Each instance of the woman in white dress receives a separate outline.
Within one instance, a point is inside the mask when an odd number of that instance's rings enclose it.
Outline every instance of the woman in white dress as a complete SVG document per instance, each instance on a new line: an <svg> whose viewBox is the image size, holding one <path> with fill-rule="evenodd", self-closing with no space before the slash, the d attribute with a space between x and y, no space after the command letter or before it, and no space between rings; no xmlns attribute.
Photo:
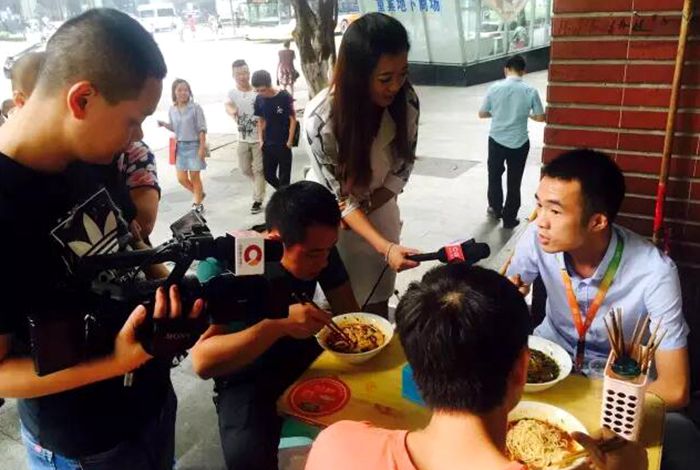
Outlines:
<svg viewBox="0 0 700 470"><path fill-rule="evenodd" d="M414 164L419 114L419 102L414 90L407 80L409 43L407 32L400 22L384 14L370 13L352 23L343 37L331 87L319 93L306 107L304 127L307 147L313 170L309 177L323 184L336 195L341 205L344 225L348 230L341 230L338 248L348 271L355 295L359 303L369 302L366 310L387 316L388 299L394 291L396 272L417 266L416 262L408 260L406 256L417 251L399 244L401 223L397 198L408 181Z"/></svg>

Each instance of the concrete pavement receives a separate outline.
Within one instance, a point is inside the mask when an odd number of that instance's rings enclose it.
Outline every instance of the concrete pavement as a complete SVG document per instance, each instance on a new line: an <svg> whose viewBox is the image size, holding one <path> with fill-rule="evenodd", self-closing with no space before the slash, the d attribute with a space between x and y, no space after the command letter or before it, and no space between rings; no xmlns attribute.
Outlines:
<svg viewBox="0 0 700 470"><path fill-rule="evenodd" d="M418 87L422 112L419 134L418 161L410 182L398 200L404 221L402 244L430 252L452 240L473 237L490 245L493 259L513 233L486 217L487 157L488 121L477 119L477 112L488 84L464 88ZM206 217L214 234L221 234L226 230L244 228L263 221L263 215L249 215L251 184L240 174L236 163L234 126L224 111L220 101L210 99L204 106L211 132L210 139L215 149L204 177ZM187 361L172 372L179 401L177 439L178 470L223 469L216 417L211 399L213 382L197 379ZM191 202L189 194L177 184L173 168L168 165L165 144L168 135L154 126L147 128L147 140L157 151L160 178L163 189L159 218L152 238L155 244L166 240L169 235L168 225L189 209ZM0 411L0 470L25 470L24 452L19 440L18 420L14 401L10 400ZM527 217L534 205L533 197L538 178L544 125L530 122L531 149L523 180L521 218ZM433 264L425 263L418 268L398 275L398 287L402 292L410 281L419 279ZM293 180L299 179L308 158L298 149L294 149ZM546 72L537 72L525 78L538 88L544 99L547 77ZM503 260L496 260L491 264L497 268Z"/></svg>

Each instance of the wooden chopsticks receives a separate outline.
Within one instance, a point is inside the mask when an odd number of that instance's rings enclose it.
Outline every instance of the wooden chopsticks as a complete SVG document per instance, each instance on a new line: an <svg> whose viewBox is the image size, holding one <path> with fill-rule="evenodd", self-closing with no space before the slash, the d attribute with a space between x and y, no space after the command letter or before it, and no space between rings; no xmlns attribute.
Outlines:
<svg viewBox="0 0 700 470"><path fill-rule="evenodd" d="M650 325L650 319L649 315L645 315L637 320L633 333L628 342L625 341L622 319L623 314L621 308L615 308L608 313L603 319L614 356L613 361L627 357L633 359L637 363L642 374L646 374L650 366L656 351L663 340L667 332L665 329L659 336L660 322L658 322L645 346L641 344L645 333Z"/></svg>
<svg viewBox="0 0 700 470"><path fill-rule="evenodd" d="M334 332L340 336L352 346L353 342L333 320L330 315L324 323ZM295 301L304 304L310 304L320 311L325 311L304 293L303 292L299 294L293 293L292 292L291 296Z"/></svg>
<svg viewBox="0 0 700 470"><path fill-rule="evenodd" d="M614 436L609 439L601 441L597 446L604 453L610 452L618 449L624 446L627 442L625 439L618 436ZM588 451L585 449L569 454L553 464L554 466L561 467L570 465L579 459L588 455Z"/></svg>

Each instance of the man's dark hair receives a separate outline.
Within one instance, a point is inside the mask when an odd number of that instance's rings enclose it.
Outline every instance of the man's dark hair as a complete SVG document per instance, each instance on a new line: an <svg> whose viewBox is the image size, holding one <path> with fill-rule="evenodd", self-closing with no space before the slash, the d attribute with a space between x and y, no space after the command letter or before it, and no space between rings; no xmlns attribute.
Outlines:
<svg viewBox="0 0 700 470"><path fill-rule="evenodd" d="M168 72L161 52L152 37L137 21L126 14L114 9L102 8L90 10L65 22L54 34L47 43L45 60L37 82L37 89L50 93L79 80L89 81L109 103L114 104L126 100L137 99L147 79L163 79Z"/></svg>
<svg viewBox="0 0 700 470"><path fill-rule="evenodd" d="M283 243L288 246L304 242L307 228L317 224L335 228L339 226L341 218L341 213L337 201L332 193L322 185L311 181L300 181L277 190L268 202L265 215L267 230L278 229Z"/></svg>
<svg viewBox="0 0 700 470"><path fill-rule="evenodd" d="M521 55L517 54L508 59L505 64L505 68L512 70L519 73L523 73L526 69L526 61Z"/></svg>
<svg viewBox="0 0 700 470"><path fill-rule="evenodd" d="M413 282L399 302L396 312L397 330L408 361L413 370L415 381L426 403L435 410L483 414L502 404L506 396L508 380L519 356L527 344L530 326L528 309L520 292L509 280L493 271L464 264L452 264L437 267L426 273L420 282Z"/></svg>
<svg viewBox="0 0 700 470"><path fill-rule="evenodd" d="M240 67L247 66L247 62L243 59L238 59L232 62L232 68L236 68Z"/></svg>
<svg viewBox="0 0 700 470"><path fill-rule="evenodd" d="M270 74L265 70L258 70L253 73L251 80L251 85L256 88L259 87L272 87L272 82Z"/></svg>
<svg viewBox="0 0 700 470"><path fill-rule="evenodd" d="M623 201L626 189L624 176L617 164L607 154L589 149L576 149L562 154L544 167L542 171L542 176L567 181L578 181L581 187L581 194L583 201L583 218L582 223L586 224L593 214L601 213L606 215L610 223L614 222Z"/></svg>

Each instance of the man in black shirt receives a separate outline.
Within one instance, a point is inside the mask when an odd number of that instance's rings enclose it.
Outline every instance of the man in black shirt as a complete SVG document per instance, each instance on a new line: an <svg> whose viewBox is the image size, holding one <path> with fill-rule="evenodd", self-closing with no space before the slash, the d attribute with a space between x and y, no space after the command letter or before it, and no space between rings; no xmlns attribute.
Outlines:
<svg viewBox="0 0 700 470"><path fill-rule="evenodd" d="M192 350L193 367L200 376L206 379L214 377L221 440L227 467L233 469L277 470L277 450L280 438L281 422L276 409L277 399L308 367L322 351L314 336L328 321L328 313L317 309L312 304L301 304L293 298L313 297L317 284L321 286L334 315L360 310L351 289L347 273L335 248L340 220L340 211L334 196L325 188L317 183L302 181L278 190L269 202L266 211L266 223L270 238L282 240L284 250L281 262L265 264L265 276L268 281L268 291L258 313L239 325L213 324Z"/></svg>
<svg viewBox="0 0 700 470"><path fill-rule="evenodd" d="M276 189L290 184L292 159L292 150L297 123L294 109L292 96L284 90L278 90L272 86L270 74L264 70L258 70L252 74L251 83L258 95L254 104L254 115L258 117L258 135L262 146L265 180Z"/></svg>
<svg viewBox="0 0 700 470"><path fill-rule="evenodd" d="M35 90L21 111L0 129L0 246L4 251L0 282L0 396L19 398L19 412L31 469L55 468L55 464L90 470L156 470L173 468L175 401L166 360L152 360L136 338L136 330L147 316L144 307L135 309L114 339L112 352L51 373L38 375L29 352L30 335L39 331L30 325L29 317L40 324L59 318L82 318L90 307L87 293L69 289L71 261L89 254L111 252L123 245L124 230L135 214L125 187L115 182L114 169L108 166L116 155L142 136L141 123L157 107L166 70L162 55L152 38L135 20L115 10L102 9L89 11L64 23L49 41ZM162 289L157 295L153 317L180 316L181 306L176 290L170 290L170 307ZM67 349L73 346L59 337L47 337ZM192 312L201 312L202 302L198 301Z"/></svg>

